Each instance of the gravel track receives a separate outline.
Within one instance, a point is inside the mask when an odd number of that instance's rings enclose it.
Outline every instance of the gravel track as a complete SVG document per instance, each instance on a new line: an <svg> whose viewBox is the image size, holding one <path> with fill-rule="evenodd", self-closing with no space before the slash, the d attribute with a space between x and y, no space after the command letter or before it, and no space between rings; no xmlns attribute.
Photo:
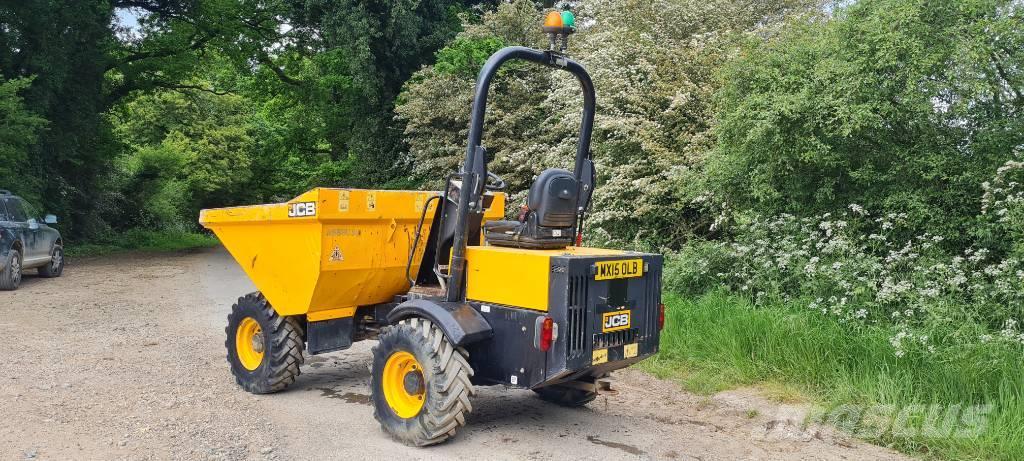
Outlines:
<svg viewBox="0 0 1024 461"><path fill-rule="evenodd" d="M802 409L767 402L752 391L738 390L707 397L681 392L678 386L630 369L613 374L614 395L603 395L584 409L565 409L542 402L531 392L492 387L481 388L466 427L449 443L425 449L409 448L389 440L373 419L368 394L371 341L357 343L349 350L308 358L296 383L284 393L261 396L247 394L235 385L224 357L224 323L232 301L254 288L224 250L215 249L175 254L129 254L72 261L61 279L42 279L28 274L18 292L0 292L0 342L5 352L0 379L0 459L539 459L699 459L857 460L906 458L823 428L800 429L798 416Z"/></svg>

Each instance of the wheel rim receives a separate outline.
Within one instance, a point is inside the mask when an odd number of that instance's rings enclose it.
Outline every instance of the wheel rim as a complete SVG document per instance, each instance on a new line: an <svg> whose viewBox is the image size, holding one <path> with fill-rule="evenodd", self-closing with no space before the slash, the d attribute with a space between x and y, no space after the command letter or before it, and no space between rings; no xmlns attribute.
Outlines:
<svg viewBox="0 0 1024 461"><path fill-rule="evenodd" d="M239 360L243 367L250 371L256 370L262 363L264 356L264 339L260 325L256 320L251 317L246 317L239 325L236 331L236 352Z"/></svg>
<svg viewBox="0 0 1024 461"><path fill-rule="evenodd" d="M21 279L21 269L20 262L19 258L16 257L12 259L11 265L12 275L12 279L15 284L19 283Z"/></svg>
<svg viewBox="0 0 1024 461"><path fill-rule="evenodd" d="M425 383L422 373L422 367L411 353L404 351L397 351L389 357L384 367L382 375L382 386L385 398L390 407L399 418L408 419L417 416L424 405L425 397Z"/></svg>
<svg viewBox="0 0 1024 461"><path fill-rule="evenodd" d="M56 271L61 267L63 260L62 255L62 251L58 248L54 253L51 264L51 270Z"/></svg>

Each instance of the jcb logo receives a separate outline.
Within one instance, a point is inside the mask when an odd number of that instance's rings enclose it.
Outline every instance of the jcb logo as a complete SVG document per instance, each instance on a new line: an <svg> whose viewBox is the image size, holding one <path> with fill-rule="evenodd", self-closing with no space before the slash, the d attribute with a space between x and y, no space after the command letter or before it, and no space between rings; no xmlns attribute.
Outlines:
<svg viewBox="0 0 1024 461"><path fill-rule="evenodd" d="M316 214L316 202L299 202L288 204L288 217L293 218L315 216Z"/></svg>
<svg viewBox="0 0 1024 461"><path fill-rule="evenodd" d="M631 311L626 310L622 311L618 311L605 313L602 316L603 321L602 328L602 332L608 332L629 329L631 325L630 312Z"/></svg>

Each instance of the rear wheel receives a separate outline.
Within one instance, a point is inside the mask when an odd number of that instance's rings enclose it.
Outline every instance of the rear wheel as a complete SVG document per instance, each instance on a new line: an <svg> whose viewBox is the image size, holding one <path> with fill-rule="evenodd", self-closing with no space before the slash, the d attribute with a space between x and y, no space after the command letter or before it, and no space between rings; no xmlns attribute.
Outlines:
<svg viewBox="0 0 1024 461"><path fill-rule="evenodd" d="M597 397L597 393L593 391L588 391L572 387L557 385L553 385L545 387L533 389L541 399L567 407L578 407L583 406L591 402Z"/></svg>
<svg viewBox="0 0 1024 461"><path fill-rule="evenodd" d="M226 337L227 359L238 384L246 391L257 394L266 394L283 390L294 381L300 373L300 366L303 362L304 344L301 325L294 317L280 317L260 293L252 293L240 298L232 308L226 329Z"/></svg>
<svg viewBox="0 0 1024 461"><path fill-rule="evenodd" d="M384 328L379 335L379 343L373 350L373 363L371 390L375 418L379 421L384 431L407 445L422 446L437 444L455 435L457 429L465 424L465 418L472 409L469 399L474 390L470 381L473 371L467 360L468 354L464 349L454 347L435 324L425 319L412 318Z"/></svg>
<svg viewBox="0 0 1024 461"><path fill-rule="evenodd" d="M62 247L59 246L55 246L51 254L51 262L45 266L39 268L38 272L41 277L48 278L61 277L64 267L64 257Z"/></svg>
<svg viewBox="0 0 1024 461"><path fill-rule="evenodd" d="M21 259L21 255L17 250L11 249L8 253L7 258L0 267L3 269L0 273L0 290L16 290L20 284L22 276Z"/></svg>

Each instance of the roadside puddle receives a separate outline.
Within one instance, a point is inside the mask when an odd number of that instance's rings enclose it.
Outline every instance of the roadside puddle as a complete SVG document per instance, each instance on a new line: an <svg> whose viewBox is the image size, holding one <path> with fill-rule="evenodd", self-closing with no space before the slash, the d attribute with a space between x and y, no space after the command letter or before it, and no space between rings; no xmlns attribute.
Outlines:
<svg viewBox="0 0 1024 461"><path fill-rule="evenodd" d="M599 445L618 449L637 456L641 456L647 454L642 450L633 446L621 443L604 441L594 436L586 436L587 440L592 443Z"/></svg>
<svg viewBox="0 0 1024 461"><path fill-rule="evenodd" d="M369 395L350 392L341 393L335 389L327 388L314 388L317 390L321 391L321 396L341 400L347 403L351 403L369 405L370 403L370 397Z"/></svg>

